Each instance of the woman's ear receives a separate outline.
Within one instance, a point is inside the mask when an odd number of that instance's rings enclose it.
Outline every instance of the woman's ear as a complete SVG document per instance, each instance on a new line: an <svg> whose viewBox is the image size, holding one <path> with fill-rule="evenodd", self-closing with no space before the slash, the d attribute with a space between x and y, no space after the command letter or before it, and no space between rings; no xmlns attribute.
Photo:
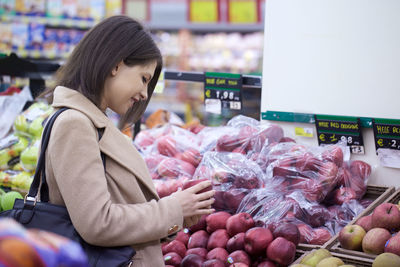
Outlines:
<svg viewBox="0 0 400 267"><path fill-rule="evenodd" d="M114 76L119 72L117 71L121 68L121 64L123 64L123 61L122 61L116 65L112 70L112 76Z"/></svg>

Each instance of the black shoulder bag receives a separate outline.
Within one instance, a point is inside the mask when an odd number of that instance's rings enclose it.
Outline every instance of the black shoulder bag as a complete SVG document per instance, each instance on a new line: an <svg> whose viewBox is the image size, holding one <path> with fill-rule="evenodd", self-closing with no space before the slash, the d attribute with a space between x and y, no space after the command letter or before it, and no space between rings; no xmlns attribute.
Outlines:
<svg viewBox="0 0 400 267"><path fill-rule="evenodd" d="M58 234L80 243L88 258L90 266L97 267L123 267L132 265L132 258L136 252L131 246L111 247L102 247L91 245L82 239L74 227L72 223L66 207L49 203L49 195L48 186L46 181L45 168L45 152L47 148L50 136L51 130L55 120L59 114L68 109L66 108L61 108L50 118L43 132L41 150L33 181L28 194L24 200L17 199L12 210L5 211L0 213L0 217L11 217L27 228L34 228L44 230ZM40 201L37 201L39 186L40 188ZM103 164L105 167L105 160L103 152L102 155ZM27 200L33 198L35 201ZM99 131L99 140L101 136Z"/></svg>

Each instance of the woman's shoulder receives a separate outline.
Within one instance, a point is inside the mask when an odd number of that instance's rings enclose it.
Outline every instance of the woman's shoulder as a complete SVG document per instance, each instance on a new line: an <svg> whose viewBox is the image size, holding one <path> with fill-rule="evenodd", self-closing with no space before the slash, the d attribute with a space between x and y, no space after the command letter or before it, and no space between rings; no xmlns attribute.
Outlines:
<svg viewBox="0 0 400 267"><path fill-rule="evenodd" d="M80 130L85 129L90 130L95 129L95 127L93 123L88 116L87 116L83 113L77 110L73 109L68 109L59 114L55 121L53 126L53 130L59 130L59 129L70 132L74 132L78 127Z"/></svg>

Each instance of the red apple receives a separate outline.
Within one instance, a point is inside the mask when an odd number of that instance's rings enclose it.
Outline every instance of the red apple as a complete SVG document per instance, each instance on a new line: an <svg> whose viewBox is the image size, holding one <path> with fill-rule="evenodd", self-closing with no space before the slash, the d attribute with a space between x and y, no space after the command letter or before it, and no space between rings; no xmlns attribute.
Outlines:
<svg viewBox="0 0 400 267"><path fill-rule="evenodd" d="M182 261L180 267L202 267L202 266L204 262L204 258L201 257L195 254L190 254L186 256L182 259Z"/></svg>
<svg viewBox="0 0 400 267"><path fill-rule="evenodd" d="M350 172L347 168L342 168L344 167L340 168L339 168L338 172L337 185L340 187L345 187L347 183L347 186L349 186L350 182L352 176Z"/></svg>
<svg viewBox="0 0 400 267"><path fill-rule="evenodd" d="M336 145L330 147L322 153L322 159L328 161L335 163L338 167L341 167L343 163L343 153L342 149L338 146L334 146Z"/></svg>
<svg viewBox="0 0 400 267"><path fill-rule="evenodd" d="M171 252L164 255L164 261L166 265L172 265L176 267L179 267L182 261L182 259L180 255L174 252Z"/></svg>
<svg viewBox="0 0 400 267"><path fill-rule="evenodd" d="M202 215L198 223L194 225L189 228L190 232L192 233L196 232L200 230L206 230L206 220L207 216L210 216L208 215Z"/></svg>
<svg viewBox="0 0 400 267"><path fill-rule="evenodd" d="M352 250L361 250L362 246L362 241L366 233L366 232L361 226L357 225L346 225L340 232L338 238L342 248Z"/></svg>
<svg viewBox="0 0 400 267"><path fill-rule="evenodd" d="M207 249L203 248L191 248L193 249L188 249L185 255L186 256L191 254L195 254L205 259L208 252Z"/></svg>
<svg viewBox="0 0 400 267"><path fill-rule="evenodd" d="M341 187L343 188L336 189L333 193L333 200L334 204L341 205L344 203L346 203L353 199L357 199L356 193L355 192L352 188L348 187Z"/></svg>
<svg viewBox="0 0 400 267"><path fill-rule="evenodd" d="M184 228L184 229L178 232L176 238L174 239L180 241L186 246L187 246L189 238L190 238L189 230L186 228Z"/></svg>
<svg viewBox="0 0 400 267"><path fill-rule="evenodd" d="M182 242L177 240L173 240L164 247L165 254L169 253L170 252L175 252L181 256L182 259L185 256L186 252L186 247Z"/></svg>
<svg viewBox="0 0 400 267"><path fill-rule="evenodd" d="M355 160L350 163L350 172L354 175L363 178L364 180L370 176L371 172L371 166L367 163L363 161Z"/></svg>
<svg viewBox="0 0 400 267"><path fill-rule="evenodd" d="M372 230L372 215L368 215L368 216L361 217L361 218L357 220L355 224L361 226L367 233L371 228Z"/></svg>
<svg viewBox="0 0 400 267"><path fill-rule="evenodd" d="M241 202L246 195L245 191L242 189L232 189L225 192L224 191L223 197L224 203L226 210L232 212L232 213L236 212Z"/></svg>
<svg viewBox="0 0 400 267"><path fill-rule="evenodd" d="M296 246L291 242L282 237L278 237L270 243L267 249L267 258L279 264L284 265L286 266L290 264L294 261L296 250Z"/></svg>
<svg viewBox="0 0 400 267"><path fill-rule="evenodd" d="M284 224L280 224L278 227L277 226L273 232L273 236L276 238L279 237L283 237L289 241L293 242L296 246L299 244L300 238L300 233L296 225L295 225L291 223L282 223Z"/></svg>
<svg viewBox="0 0 400 267"><path fill-rule="evenodd" d="M226 230L227 229L218 229L211 234L208 240L207 247L208 250L211 250L218 247L223 248L225 248L227 243L229 239L229 236Z"/></svg>
<svg viewBox="0 0 400 267"><path fill-rule="evenodd" d="M313 229L309 226L305 224L298 224L297 226L299 230L300 234L300 243L309 243L309 240L311 240L314 233Z"/></svg>
<svg viewBox="0 0 400 267"><path fill-rule="evenodd" d="M245 232L249 229L253 227L254 227L254 221L250 214L246 213L238 213L228 218L226 226L227 231L230 236L233 236L241 232Z"/></svg>
<svg viewBox="0 0 400 267"><path fill-rule="evenodd" d="M203 263L202 267L225 267L225 263L223 261L216 259L211 259L213 260L208 260Z"/></svg>
<svg viewBox="0 0 400 267"><path fill-rule="evenodd" d="M175 178L179 176L180 172L180 168L179 168L177 160L172 158L164 158L159 164L157 168L157 171L160 176L166 177L170 177Z"/></svg>
<svg viewBox="0 0 400 267"><path fill-rule="evenodd" d="M176 147L176 142L172 136L162 136L157 139L157 148L160 154L171 157L174 157L178 152L177 148Z"/></svg>
<svg viewBox="0 0 400 267"><path fill-rule="evenodd" d="M394 253L395 254L400 256L400 235L399 233L389 239L386 244L385 247L384 252Z"/></svg>
<svg viewBox="0 0 400 267"><path fill-rule="evenodd" d="M391 238L391 235L388 230L387 230L383 228L374 228L367 232L362 242L362 248L365 253L374 254L380 254L384 252L386 242Z"/></svg>
<svg viewBox="0 0 400 267"><path fill-rule="evenodd" d="M239 233L229 239L226 246L228 252L230 252L230 253L237 250L244 250L244 243L245 233L241 232L243 233Z"/></svg>
<svg viewBox="0 0 400 267"><path fill-rule="evenodd" d="M226 224L227 220L232 216L228 212L222 211L208 215L206 219L207 227L207 232L211 233L218 229L224 229L226 228Z"/></svg>
<svg viewBox="0 0 400 267"><path fill-rule="evenodd" d="M279 141L279 143L290 142L296 143L297 142L293 139L289 137L282 137Z"/></svg>
<svg viewBox="0 0 400 267"><path fill-rule="evenodd" d="M202 230L199 230L191 235L188 242L188 249L199 247L206 248L208 243L209 235L206 231Z"/></svg>
<svg viewBox="0 0 400 267"><path fill-rule="evenodd" d="M238 263L240 262L249 265L251 264L251 261L249 256L246 252L241 250L237 250L228 255L228 257L227 262L230 264Z"/></svg>
<svg viewBox="0 0 400 267"><path fill-rule="evenodd" d="M309 242L310 244L317 245L322 245L324 244L332 238L332 236L331 234L327 229L323 228L316 228L318 229L314 229L310 239Z"/></svg>
<svg viewBox="0 0 400 267"><path fill-rule="evenodd" d="M228 253L224 248L218 247L209 251L206 257L207 260L216 259L218 259L224 262L226 262L226 261L228 257Z"/></svg>
<svg viewBox="0 0 400 267"><path fill-rule="evenodd" d="M240 262L236 263L234 263L228 266L231 267L250 267L250 266L244 263Z"/></svg>
<svg viewBox="0 0 400 267"><path fill-rule="evenodd" d="M268 260L266 260L261 262L256 266L259 267L276 267L276 265L272 262Z"/></svg>
<svg viewBox="0 0 400 267"><path fill-rule="evenodd" d="M400 211L397 206L397 205L390 203L383 203L378 206L375 209L372 214L372 227L375 228L384 228L390 231L394 230L398 230L400 227Z"/></svg>
<svg viewBox="0 0 400 267"><path fill-rule="evenodd" d="M244 244L245 242L245 251L250 254L253 255L258 255L263 253L274 238L270 230L265 228L259 227L255 227L250 229L245 233Z"/></svg>
<svg viewBox="0 0 400 267"><path fill-rule="evenodd" d="M193 148L188 148L187 150L182 153L180 153L178 157L178 154L176 157L191 164L195 167L197 167L201 161L202 157L200 153L197 149Z"/></svg>

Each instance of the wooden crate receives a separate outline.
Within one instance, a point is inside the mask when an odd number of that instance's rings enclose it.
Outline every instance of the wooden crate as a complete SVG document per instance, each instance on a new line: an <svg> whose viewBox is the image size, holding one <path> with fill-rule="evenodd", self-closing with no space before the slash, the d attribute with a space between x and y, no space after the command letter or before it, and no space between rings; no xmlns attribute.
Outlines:
<svg viewBox="0 0 400 267"><path fill-rule="evenodd" d="M341 247L339 242L338 239L338 235L336 235L333 240L330 240L324 247L331 251L347 255L351 255L370 259L374 259L378 255L364 253L364 252L345 249ZM351 225L355 223L358 219L364 216L366 216L372 213L375 208L382 203L376 203L374 202L358 216L348 224ZM390 203L397 204L400 200L400 190L398 190L391 195L382 202L383 203Z"/></svg>
<svg viewBox="0 0 400 267"><path fill-rule="evenodd" d="M346 255L334 252L331 252L332 256L335 257L340 258L345 264L349 264L353 265L357 267L371 267L374 260L365 258L350 255ZM309 253L310 253L315 250L313 250L305 253L299 258L294 262L291 265L300 263L303 258Z"/></svg>
<svg viewBox="0 0 400 267"><path fill-rule="evenodd" d="M367 190L363 198L364 199L374 200L366 209L353 219L350 223L354 223L358 218L362 217L365 212L373 210L377 206L387 200L395 190L395 188L391 187L375 185L368 185ZM301 243L296 247L299 249L305 251L309 251L323 247L328 249L332 247L337 239L337 236L333 236L329 241L322 245L316 245Z"/></svg>

